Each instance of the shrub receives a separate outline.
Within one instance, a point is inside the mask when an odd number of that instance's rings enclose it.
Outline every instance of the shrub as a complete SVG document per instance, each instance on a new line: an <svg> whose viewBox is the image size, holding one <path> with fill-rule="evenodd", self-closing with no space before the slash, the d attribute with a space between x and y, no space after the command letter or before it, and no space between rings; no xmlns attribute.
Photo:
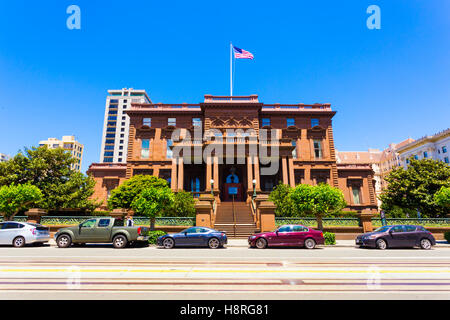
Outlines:
<svg viewBox="0 0 450 320"><path fill-rule="evenodd" d="M158 237L162 236L166 234L168 234L164 231L160 230L155 230L157 231L150 231L149 234L149 241L148 239L149 244L156 244L157 242Z"/></svg>
<svg viewBox="0 0 450 320"><path fill-rule="evenodd" d="M336 243L336 241L335 234L330 232L324 232L323 236L324 234L325 245L335 245Z"/></svg>
<svg viewBox="0 0 450 320"><path fill-rule="evenodd" d="M450 243L450 231L448 231L444 233L444 238L448 241L446 242Z"/></svg>
<svg viewBox="0 0 450 320"><path fill-rule="evenodd" d="M290 217L295 216L295 209L292 201L290 197L290 193L292 192L293 188L288 185L280 183L274 189L269 196L269 200L274 202L275 206L276 204L275 215L278 217Z"/></svg>
<svg viewBox="0 0 450 320"><path fill-rule="evenodd" d="M191 193L184 191L180 191L174 195L174 201L172 205L165 211L165 216L180 217L195 217L196 213L195 206L195 202L193 197Z"/></svg>

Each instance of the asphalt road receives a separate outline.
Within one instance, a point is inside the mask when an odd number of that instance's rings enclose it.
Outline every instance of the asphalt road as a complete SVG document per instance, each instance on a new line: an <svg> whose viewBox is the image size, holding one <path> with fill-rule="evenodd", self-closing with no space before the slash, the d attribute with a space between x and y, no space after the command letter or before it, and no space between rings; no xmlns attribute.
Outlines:
<svg viewBox="0 0 450 320"><path fill-rule="evenodd" d="M0 299L298 299L450 299L450 247L436 247L431 250L409 249L395 249L382 251L373 249L362 249L350 246L318 248L313 250L299 249L250 249L240 246L232 246L222 249L175 249L167 250L154 247L140 248L114 249L108 245L90 245L80 248L60 249L52 246L19 248L0 247Z"/></svg>

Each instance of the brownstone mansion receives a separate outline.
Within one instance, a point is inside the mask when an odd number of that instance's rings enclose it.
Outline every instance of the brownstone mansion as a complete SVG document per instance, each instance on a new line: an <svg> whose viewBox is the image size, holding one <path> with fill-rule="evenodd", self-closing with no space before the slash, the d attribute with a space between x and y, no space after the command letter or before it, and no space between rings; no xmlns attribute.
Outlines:
<svg viewBox="0 0 450 320"><path fill-rule="evenodd" d="M87 172L96 179L95 197L106 201L110 192L126 179L138 174L154 175L167 180L174 191L187 190L198 196L203 194L214 195L217 212L216 223L225 222L230 218L230 201L234 199L234 207L240 212L248 212L239 217L242 221L251 223L251 197L268 194L280 182L291 185L327 183L342 190L350 211L377 211L377 205L371 164L353 163L338 164L336 160L332 124L332 119L336 112L332 110L330 104L265 104L260 102L257 95L243 96L217 96L205 95L203 102L198 104L171 104L133 103L126 112L130 120L127 159L126 164L104 163L93 163Z"/></svg>

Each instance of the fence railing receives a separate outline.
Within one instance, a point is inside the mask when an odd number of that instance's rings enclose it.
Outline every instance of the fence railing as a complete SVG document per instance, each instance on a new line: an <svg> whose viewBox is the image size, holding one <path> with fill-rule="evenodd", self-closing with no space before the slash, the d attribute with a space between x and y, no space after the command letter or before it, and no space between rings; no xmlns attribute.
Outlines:
<svg viewBox="0 0 450 320"><path fill-rule="evenodd" d="M450 218L420 218L422 219L414 218L387 218L386 221L387 225L417 225L434 227L450 227ZM372 218L372 226L377 227L382 226L382 222L380 218Z"/></svg>
<svg viewBox="0 0 450 320"><path fill-rule="evenodd" d="M46 225L77 225L81 223L86 220L93 218L100 218L93 216L55 216L53 217L49 216L45 216L41 218L41 224ZM195 226L195 217L159 217L155 219L155 226L173 226L177 225L184 226ZM146 226L150 225L150 218L144 217L133 217L134 224L137 226ZM26 216L25 219L26 222Z"/></svg>
<svg viewBox="0 0 450 320"><path fill-rule="evenodd" d="M27 217L25 216L15 216L13 220L14 221L21 222L25 222L27 221ZM4 220L3 216L0 215L0 222L3 222Z"/></svg>
<svg viewBox="0 0 450 320"><path fill-rule="evenodd" d="M279 226L287 224L298 224L311 227L317 227L317 222L316 218L312 217L296 218L288 218L276 217L275 222L276 226ZM322 221L324 227L331 226L341 226L358 227L360 224L360 220L357 218L323 218Z"/></svg>

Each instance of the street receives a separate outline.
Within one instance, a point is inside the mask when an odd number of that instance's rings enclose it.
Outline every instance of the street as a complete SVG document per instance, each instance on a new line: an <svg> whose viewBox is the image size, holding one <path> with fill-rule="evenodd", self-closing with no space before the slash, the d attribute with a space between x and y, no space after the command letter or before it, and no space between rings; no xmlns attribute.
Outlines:
<svg viewBox="0 0 450 320"><path fill-rule="evenodd" d="M313 250L299 249L249 249L241 244L230 244L227 248L214 250L203 248L167 250L155 247L141 248L114 249L109 245L91 245L61 249L54 246L16 248L0 247L0 299L450 299L450 249L448 245L435 247L431 250L407 249L378 250L357 248L352 246L322 247Z"/></svg>

